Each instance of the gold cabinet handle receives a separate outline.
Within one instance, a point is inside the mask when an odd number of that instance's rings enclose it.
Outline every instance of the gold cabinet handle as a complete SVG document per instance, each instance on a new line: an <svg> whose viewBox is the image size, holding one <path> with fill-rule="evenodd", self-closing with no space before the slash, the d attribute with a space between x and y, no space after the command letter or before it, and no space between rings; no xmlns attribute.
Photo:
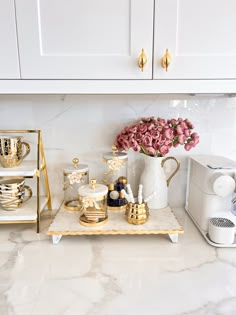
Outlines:
<svg viewBox="0 0 236 315"><path fill-rule="evenodd" d="M167 71L168 71L168 68L171 62L171 58L172 59L170 54L167 48L166 51L166 52L161 61L161 64L163 68Z"/></svg>
<svg viewBox="0 0 236 315"><path fill-rule="evenodd" d="M142 49L141 53L138 59L138 65L142 72L144 71L144 67L147 62L147 59L144 49Z"/></svg>

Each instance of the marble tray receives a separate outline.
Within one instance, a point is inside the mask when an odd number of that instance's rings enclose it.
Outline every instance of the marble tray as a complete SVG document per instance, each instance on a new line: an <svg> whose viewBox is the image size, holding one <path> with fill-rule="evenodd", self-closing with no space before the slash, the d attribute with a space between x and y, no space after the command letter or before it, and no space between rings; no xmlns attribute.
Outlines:
<svg viewBox="0 0 236 315"><path fill-rule="evenodd" d="M178 242L178 235L184 233L183 229L178 222L171 208L169 207L157 210L149 210L150 215L148 220L145 224L137 225L129 224L125 217L125 210L117 211L108 211L108 222L102 226L94 227L87 227L83 226L79 223L80 211L69 211L64 209L63 205L62 205L50 226L47 234L52 236L52 240L53 244L58 244L63 235L117 235L140 234L168 234L172 242Z"/></svg>

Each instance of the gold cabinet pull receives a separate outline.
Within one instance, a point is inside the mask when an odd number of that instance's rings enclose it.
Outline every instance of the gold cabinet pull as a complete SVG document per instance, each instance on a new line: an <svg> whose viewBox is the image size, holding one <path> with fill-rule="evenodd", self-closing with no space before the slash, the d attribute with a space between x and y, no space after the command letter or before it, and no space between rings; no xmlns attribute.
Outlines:
<svg viewBox="0 0 236 315"><path fill-rule="evenodd" d="M144 49L142 49L141 53L138 59L138 65L142 72L144 71L144 67L147 62L147 59Z"/></svg>
<svg viewBox="0 0 236 315"><path fill-rule="evenodd" d="M171 62L171 58L172 59L170 54L167 48L166 51L166 52L162 59L161 64L163 68L167 71L168 71L168 68Z"/></svg>

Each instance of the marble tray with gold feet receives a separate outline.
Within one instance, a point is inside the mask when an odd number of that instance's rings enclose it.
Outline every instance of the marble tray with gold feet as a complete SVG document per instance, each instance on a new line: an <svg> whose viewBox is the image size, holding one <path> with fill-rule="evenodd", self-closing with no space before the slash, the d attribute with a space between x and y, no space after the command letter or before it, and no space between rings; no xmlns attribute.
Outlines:
<svg viewBox="0 0 236 315"><path fill-rule="evenodd" d="M88 227L84 226L79 223L80 211L71 211L65 210L63 205L62 205L50 226L47 234L52 236L52 240L53 244L58 244L60 241L63 235L112 235L157 234L165 234L169 235L171 241L174 243L178 242L178 235L184 233L184 232L173 212L169 206L165 208L157 210L149 209L149 218L146 223L138 225L129 224L126 219L125 214L125 210L117 211L108 211L108 221L104 225L92 227Z"/></svg>

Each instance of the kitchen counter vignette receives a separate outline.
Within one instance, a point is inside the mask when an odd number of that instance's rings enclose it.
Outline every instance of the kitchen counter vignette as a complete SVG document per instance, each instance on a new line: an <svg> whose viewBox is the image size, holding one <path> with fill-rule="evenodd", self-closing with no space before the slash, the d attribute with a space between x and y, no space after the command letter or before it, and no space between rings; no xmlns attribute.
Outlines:
<svg viewBox="0 0 236 315"><path fill-rule="evenodd" d="M171 196L172 194L171 193L169 194L169 198L171 199L171 198L174 198ZM173 200L170 200L170 204L172 204ZM176 104L179 104L175 101L175 106ZM149 120L151 120L152 117L150 116L150 119ZM129 168L132 168L132 166L129 166ZM150 122L150 121L148 121L148 119L147 119L147 122ZM178 102L181 103L181 101ZM131 163L131 165L133 164ZM93 169L93 171L95 170ZM175 178L173 180L175 180ZM114 137L113 138L114 139ZM137 181L136 182L137 183ZM171 188L171 186L170 187ZM186 101L185 101L186 102ZM230 103L230 102L229 102ZM174 104L174 103L173 103ZM145 120L145 119L144 119ZM191 119L192 120L192 119ZM122 128L121 128L122 129ZM178 148L177 148L178 149ZM178 151L178 150L177 151ZM90 163L89 164L90 164ZM136 176L136 175L135 175ZM178 178L179 179L179 178ZM132 179L131 180L132 180ZM132 186L133 186L133 185ZM176 187L176 186L175 187ZM134 189L135 190L135 189Z"/></svg>
<svg viewBox="0 0 236 315"><path fill-rule="evenodd" d="M38 236L30 225L2 225L0 231L1 246L0 251L0 280L1 285L0 302L0 315L16 314L33 315L49 314L56 315L62 312L66 314L103 314L129 314L134 312L139 315L145 312L151 315L159 313L165 315L204 315L215 314L234 315L236 306L235 268L236 264L234 248L215 248L207 243L184 210L187 172L187 160L190 153L183 154L177 147L176 155L182 166L169 188L169 202L185 233L179 236L180 241L176 244L171 244L167 236L148 235L104 236L68 236L63 238L59 246L52 246L50 239L46 234L52 219L49 213L43 212L41 223L42 229ZM201 143L195 149L195 154L221 155L223 151L225 157L236 160L236 149L231 144L235 142L235 129L236 105L235 98L208 96L191 97L185 96L134 96L122 96L30 95L2 95L0 99L1 123L3 129L23 129L27 120L30 129L41 128L44 136L45 151L52 193L53 209L58 209L62 201L63 167L72 157L79 156L82 161L89 161L91 177L101 178L101 174L95 172L100 164L93 158L109 150L107 144L111 142L126 120L127 125L138 117L142 117L154 114L162 116L187 116L194 122L201 137ZM129 159L133 162L128 170L131 176L131 186L135 187L139 174L133 170L139 168L141 161L134 161L133 153L129 151ZM114 133L109 135L106 131L114 128ZM19 118L14 120L9 120L10 116Z"/></svg>
<svg viewBox="0 0 236 315"><path fill-rule="evenodd" d="M188 119L165 119L158 117L151 116L146 118L140 118L138 122L130 127L125 127L116 138L111 152L103 154L103 160L108 166L102 181L107 185L97 183L97 179L90 179L90 184L84 183L87 181L89 169L87 165L79 165L79 158L72 159L74 171L64 170L64 177L66 180L64 184L65 196L67 200L68 191L73 190L73 194L68 200L64 201L65 209L69 211L77 210L81 211L79 222L82 225L88 227L96 227L107 223L109 219L108 215L107 202L110 210L120 210L125 209L125 214L128 223L137 225L146 223L149 219L150 209L160 209L168 207L167 188L171 179L177 172L179 168L179 162L173 157L161 158L169 153L170 148L180 145L184 145L184 149L188 151L199 143L199 137L196 132L191 132L194 127ZM0 136L1 149L0 152L0 162L4 168L16 168L22 163L24 158L30 153L30 145L26 142L19 141L22 137L11 136ZM126 163L129 157L122 151L128 151L129 148L133 148L135 152L140 152L145 156L151 157L150 162L156 160L161 162L154 164L151 170L149 162L143 170L140 181L137 200L134 199L133 193L130 185L127 181L127 170ZM21 204L15 202L16 196L13 196L12 185L18 185L13 173L11 180L11 185L7 182L0 183L1 203L2 208L7 211L14 211L18 210L23 202L23 196ZM177 166L173 173L167 179L163 169L165 162L171 159L177 163ZM183 230L177 227L176 232L171 227L165 232L164 228L159 228L160 233L168 233L172 241L177 241L179 231ZM37 209L37 232L39 232L39 217L40 213ZM23 154L23 144L26 148L26 153ZM32 189L28 186L24 187L30 190L32 196ZM44 163L44 155L41 158ZM78 173L78 167L82 170ZM37 187L37 193L39 193L39 187ZM142 233L148 233L144 229ZM10 192L11 198L7 197ZM154 173L154 178L150 177ZM8 163L6 166L5 159ZM4 221L5 224L10 222ZM17 186L17 194L19 189Z"/></svg>

